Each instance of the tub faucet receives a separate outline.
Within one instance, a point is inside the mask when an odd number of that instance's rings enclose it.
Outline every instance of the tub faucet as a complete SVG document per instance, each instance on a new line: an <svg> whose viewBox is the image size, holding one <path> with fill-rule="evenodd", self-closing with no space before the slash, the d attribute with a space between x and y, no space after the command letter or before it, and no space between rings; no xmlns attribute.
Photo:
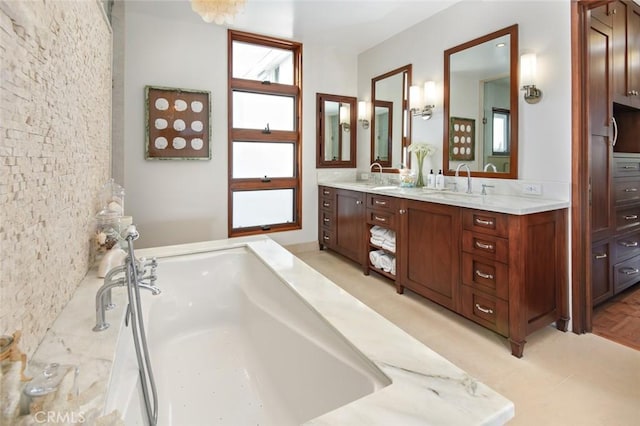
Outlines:
<svg viewBox="0 0 640 426"><path fill-rule="evenodd" d="M123 287L127 286L127 275L132 272L128 269L135 267L137 272L138 280L137 284L138 288L148 290L154 295L160 294L161 290L154 284L157 279L156 271L157 263L155 258L148 261L143 258L139 261L133 260L128 255L123 265L113 268L106 274L103 284L97 292L96 297L96 324L92 331L101 331L107 329L110 324L106 322L105 315L106 311L115 307L111 300L111 290L116 287ZM124 276L119 275L124 274Z"/></svg>
<svg viewBox="0 0 640 426"><path fill-rule="evenodd" d="M459 176L459 171L461 167L465 167L467 172L467 189L466 193L470 194L472 193L471 178L471 172L469 166L465 163L460 163L457 167L455 173L455 177L458 178Z"/></svg>

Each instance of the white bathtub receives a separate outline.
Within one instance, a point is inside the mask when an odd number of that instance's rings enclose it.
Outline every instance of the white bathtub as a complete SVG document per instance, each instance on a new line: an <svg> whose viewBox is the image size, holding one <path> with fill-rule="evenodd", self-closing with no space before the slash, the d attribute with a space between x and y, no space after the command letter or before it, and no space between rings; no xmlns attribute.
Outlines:
<svg viewBox="0 0 640 426"><path fill-rule="evenodd" d="M159 259L157 284L163 291L158 297L143 292L143 308L150 354L159 396L158 424L184 426L223 424L232 425L295 425L303 423L383 388L392 382L384 373L349 342L287 283L283 280L247 246ZM123 328L120 332L104 411L120 410L126 425L146 424L130 328Z"/></svg>

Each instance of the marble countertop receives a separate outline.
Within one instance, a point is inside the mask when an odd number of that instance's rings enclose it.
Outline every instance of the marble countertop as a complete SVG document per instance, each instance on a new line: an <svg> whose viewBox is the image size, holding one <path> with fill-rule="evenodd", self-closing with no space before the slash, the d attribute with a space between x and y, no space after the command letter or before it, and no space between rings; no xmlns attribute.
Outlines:
<svg viewBox="0 0 640 426"><path fill-rule="evenodd" d="M321 182L319 185L343 189L352 190L395 197L483 210L516 215L523 215L566 208L570 205L569 201L542 198L538 196L520 196L491 194L483 195L479 193L467 194L463 192L454 192L447 190L439 190L423 188L407 188L394 185L378 185L367 182L350 181L336 182Z"/></svg>
<svg viewBox="0 0 640 426"><path fill-rule="evenodd" d="M136 250L137 256L155 256L159 258L242 246L246 246L260 257L277 275L360 351L386 374L393 381L389 386L307 422L313 425L361 424L390 424L417 425L432 424L499 425L505 423L514 416L514 406L512 402L472 377L359 301L269 238L261 236L229 239L140 250ZM93 384L93 392L105 394L119 330L116 325L122 323L125 292L120 289L113 290L113 297L119 308L107 313L107 319L113 326L102 332L92 332L95 321L95 294L102 283L94 269L89 272L64 310L51 327L32 360L37 365L53 362L78 365L80 369L80 392ZM105 398L101 396L96 408L101 410Z"/></svg>

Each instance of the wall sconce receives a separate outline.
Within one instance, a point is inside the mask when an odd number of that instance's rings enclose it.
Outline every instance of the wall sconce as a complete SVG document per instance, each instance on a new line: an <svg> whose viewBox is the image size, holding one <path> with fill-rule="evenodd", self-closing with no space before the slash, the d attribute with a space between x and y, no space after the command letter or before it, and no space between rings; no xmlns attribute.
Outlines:
<svg viewBox="0 0 640 426"><path fill-rule="evenodd" d="M368 129L370 125L369 118L369 111L368 102L364 101L359 101L358 104L358 121L364 129Z"/></svg>
<svg viewBox="0 0 640 426"><path fill-rule="evenodd" d="M341 104L339 108L339 123L343 130L343 131L348 132L350 131L350 111L348 107L344 105Z"/></svg>
<svg viewBox="0 0 640 426"><path fill-rule="evenodd" d="M411 86L409 95L410 103L410 107L413 117L422 117L423 120L427 120L431 118L433 114L433 110L435 109L436 89L436 85L434 81L427 81L424 85L424 90L419 86Z"/></svg>
<svg viewBox="0 0 640 426"><path fill-rule="evenodd" d="M542 91L535 86L536 74L536 63L537 61L536 54L532 53L523 54L520 59L521 73L520 77L521 81L521 90L525 90L524 98L527 103L532 104L538 103L541 99L542 95Z"/></svg>

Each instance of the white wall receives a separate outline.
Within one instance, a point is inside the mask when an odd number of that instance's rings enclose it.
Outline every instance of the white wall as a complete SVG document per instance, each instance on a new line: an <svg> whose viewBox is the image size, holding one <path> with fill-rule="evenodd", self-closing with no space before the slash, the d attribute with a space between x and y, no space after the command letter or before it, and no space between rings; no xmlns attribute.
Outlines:
<svg viewBox="0 0 640 426"><path fill-rule="evenodd" d="M222 238L227 237L227 58L227 29L213 24L205 24L198 15L192 12L188 2L127 2L125 20L124 123L114 123L114 126L124 126L125 152L124 161L127 214L132 215L141 233L139 247L145 247ZM211 91L212 101L212 161L148 161L144 159L145 126L144 121L144 85L153 85ZM315 159L315 92L355 96L357 63L354 55L347 55L330 46L305 44L305 40L295 40L303 43L303 121L302 230L270 234L280 244L292 244L317 240L317 195Z"/></svg>
<svg viewBox="0 0 640 426"><path fill-rule="evenodd" d="M413 119L413 141L435 143L439 148L438 153L430 159L425 160L425 169L442 167L443 116L442 111L443 53L447 49L496 30L515 24L519 25L519 52L536 52L538 57L538 85L544 92L542 101L536 105L525 104L521 92L519 98L519 176L520 180L547 182L544 186L560 186L560 194L568 199L571 176L570 151L571 144L570 1L564 0L550 2L528 1L487 2L469 1L459 3L393 37L360 55L358 61L358 99L370 99L370 82L371 78L408 63L413 63L413 84L421 85L428 80L436 81L440 90L440 97L434 117L428 121ZM364 171L369 163L370 153L367 132L360 132L358 142L358 167Z"/></svg>

